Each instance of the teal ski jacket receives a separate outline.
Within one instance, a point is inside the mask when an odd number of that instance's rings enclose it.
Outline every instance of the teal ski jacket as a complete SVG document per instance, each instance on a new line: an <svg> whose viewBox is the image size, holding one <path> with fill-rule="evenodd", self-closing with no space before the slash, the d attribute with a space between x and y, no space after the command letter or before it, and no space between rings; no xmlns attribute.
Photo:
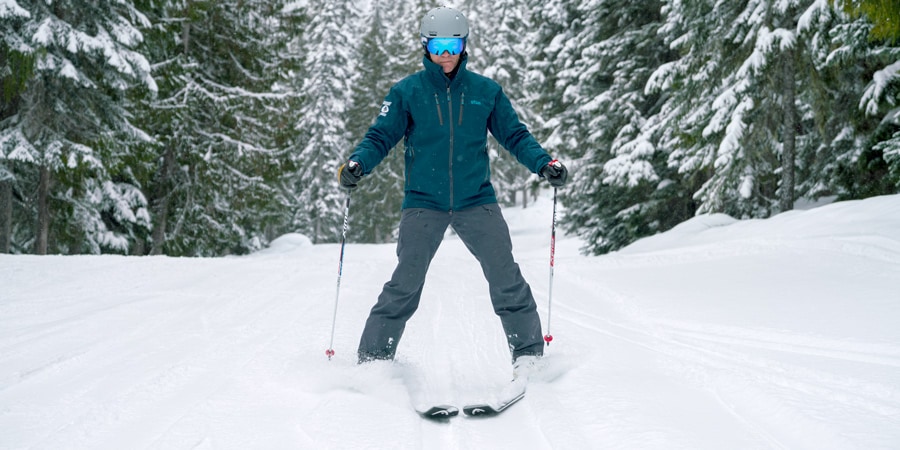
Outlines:
<svg viewBox="0 0 900 450"><path fill-rule="evenodd" d="M402 208L422 208L446 211L460 210L497 201L490 179L490 166L487 142L488 131L521 163L537 175L552 159L521 122L499 84L488 78L466 70L467 55L463 54L457 74L451 79L445 75L441 66L431 61L427 55L422 59L425 69L403 79L393 86L383 102L379 115L349 158L360 164L364 174L369 174L401 139L405 138L405 195Z"/></svg>

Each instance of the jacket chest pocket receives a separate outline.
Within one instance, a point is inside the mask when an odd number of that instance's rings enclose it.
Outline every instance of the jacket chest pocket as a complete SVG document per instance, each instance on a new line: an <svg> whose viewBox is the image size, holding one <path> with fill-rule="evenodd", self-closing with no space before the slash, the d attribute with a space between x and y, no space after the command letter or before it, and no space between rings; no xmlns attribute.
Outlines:
<svg viewBox="0 0 900 450"><path fill-rule="evenodd" d="M416 127L431 132L437 129L448 125L447 116L448 116L446 98L446 94L442 97L436 93L427 93L416 98L415 103L416 107L410 111L411 118L416 123Z"/></svg>
<svg viewBox="0 0 900 450"><path fill-rule="evenodd" d="M458 101L455 122L458 125L465 125L484 127L486 128L488 119L493 105L481 97L463 92L460 95Z"/></svg>

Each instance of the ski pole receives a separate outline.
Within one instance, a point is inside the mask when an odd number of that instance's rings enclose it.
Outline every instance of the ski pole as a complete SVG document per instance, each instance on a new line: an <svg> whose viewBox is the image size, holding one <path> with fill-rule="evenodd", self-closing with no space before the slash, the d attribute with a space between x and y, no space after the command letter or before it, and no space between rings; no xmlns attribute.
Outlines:
<svg viewBox="0 0 900 450"><path fill-rule="evenodd" d="M544 340L549 346L554 337L550 333L552 302L552 290L554 274L555 245L556 233L556 221L557 199L557 188L554 186L552 217L551 237L550 244L550 263L549 272L548 295L548 304L547 333L544 337Z"/></svg>
<svg viewBox="0 0 900 450"><path fill-rule="evenodd" d="M326 351L326 355L330 361L334 354L333 346L337 314L342 272L344 254L347 230L349 226L350 191L348 188L344 211L344 216L342 229L341 248L339 262L337 282L331 333L331 337L329 347Z"/></svg>

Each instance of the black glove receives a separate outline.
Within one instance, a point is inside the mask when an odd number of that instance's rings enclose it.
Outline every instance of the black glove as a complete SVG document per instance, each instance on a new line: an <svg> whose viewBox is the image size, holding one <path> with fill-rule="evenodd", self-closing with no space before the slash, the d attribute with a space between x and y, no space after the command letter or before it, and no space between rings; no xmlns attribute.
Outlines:
<svg viewBox="0 0 900 450"><path fill-rule="evenodd" d="M567 181L567 169L562 163L557 160L553 160L541 169L540 174L543 177L548 179L548 181L553 187L558 188L564 186Z"/></svg>
<svg viewBox="0 0 900 450"><path fill-rule="evenodd" d="M361 166L357 161L350 160L345 164L341 165L338 171L338 176L341 187L350 190L355 189L359 181L363 175L363 171Z"/></svg>

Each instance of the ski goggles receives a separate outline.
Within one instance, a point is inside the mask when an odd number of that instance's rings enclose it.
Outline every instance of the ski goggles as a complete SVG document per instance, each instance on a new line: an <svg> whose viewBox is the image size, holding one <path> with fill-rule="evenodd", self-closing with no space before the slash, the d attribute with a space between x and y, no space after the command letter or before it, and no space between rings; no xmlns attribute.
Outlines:
<svg viewBox="0 0 900 450"><path fill-rule="evenodd" d="M451 55L461 54L465 47L465 38L431 38L427 40L426 47L429 53L436 55L441 55L445 52L447 52Z"/></svg>

